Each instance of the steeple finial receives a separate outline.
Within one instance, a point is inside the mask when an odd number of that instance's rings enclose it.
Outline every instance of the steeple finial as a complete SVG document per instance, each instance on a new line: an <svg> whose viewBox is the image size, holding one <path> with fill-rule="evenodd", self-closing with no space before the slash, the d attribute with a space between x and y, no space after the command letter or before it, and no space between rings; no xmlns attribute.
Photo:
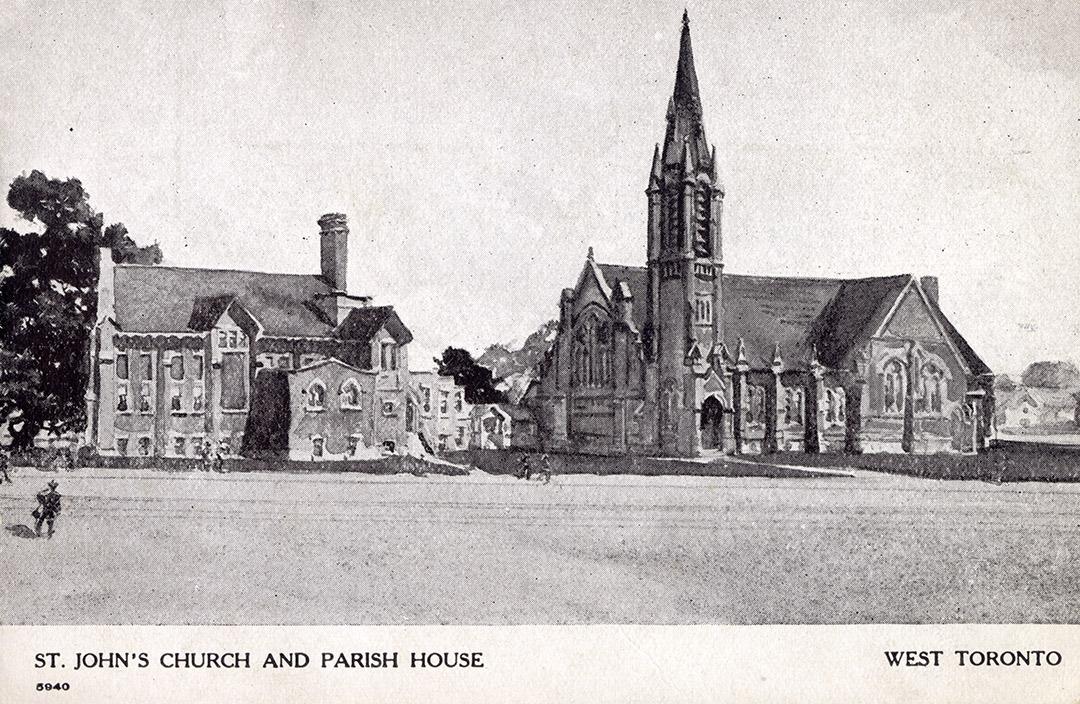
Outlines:
<svg viewBox="0 0 1080 704"><path fill-rule="evenodd" d="M700 116L701 111L699 91L691 43L688 15L684 9L683 22L674 93L674 99L677 106L689 107L696 115Z"/></svg>
<svg viewBox="0 0 1080 704"><path fill-rule="evenodd" d="M594 251L592 246L588 246L587 256L587 260L591 262L594 261Z"/></svg>
<svg viewBox="0 0 1080 704"><path fill-rule="evenodd" d="M684 12L682 20L683 24L684 27L688 27L689 23L688 10L684 7Z"/></svg>
<svg viewBox="0 0 1080 704"><path fill-rule="evenodd" d="M704 167L709 155L709 146L706 141L702 120L702 108L691 42L688 13L684 11L674 89L668 106L667 119L667 129L662 154L664 165L669 166L681 162L684 140L689 139L695 165Z"/></svg>
<svg viewBox="0 0 1080 704"><path fill-rule="evenodd" d="M660 144L655 144L654 153L650 176L650 185L654 185L659 183L662 176L662 164L660 152Z"/></svg>

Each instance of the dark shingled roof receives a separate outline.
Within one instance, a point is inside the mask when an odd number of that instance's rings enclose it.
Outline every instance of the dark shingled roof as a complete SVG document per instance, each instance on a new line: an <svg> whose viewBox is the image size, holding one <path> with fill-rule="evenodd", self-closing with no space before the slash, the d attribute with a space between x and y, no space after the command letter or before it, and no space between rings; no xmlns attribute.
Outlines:
<svg viewBox="0 0 1080 704"><path fill-rule="evenodd" d="M847 355L882 321L904 288L912 279L912 275L849 279L794 278L723 274L725 344L733 359L738 353L739 339L743 340L748 362L755 368L771 368L775 348L778 343L786 368L806 368L815 347L820 363L833 368L845 364ZM639 331L644 329L647 312L647 269L643 267L597 264L609 287L614 289L619 281L627 283L634 295L634 318ZM960 353L975 374L990 373L988 368L959 334L936 305L932 305Z"/></svg>
<svg viewBox="0 0 1080 704"><path fill-rule="evenodd" d="M399 344L408 344L413 339L411 332L404 324L391 306L356 308L352 310L338 328L337 335L343 339L368 341L381 328L385 327L387 331L395 340Z"/></svg>
<svg viewBox="0 0 1080 704"><path fill-rule="evenodd" d="M208 330L214 326L235 299L233 295L219 295L221 296L196 297L193 304L191 316L188 323L188 327L193 330L200 331Z"/></svg>
<svg viewBox="0 0 1080 704"><path fill-rule="evenodd" d="M121 330L131 332L186 332L192 330L191 324L201 324L219 308L222 312L233 298L262 325L265 334L275 336L318 337L332 335L334 326L316 305L318 297L330 294L331 289L320 276L152 266L117 265L115 269L115 299L116 321Z"/></svg>

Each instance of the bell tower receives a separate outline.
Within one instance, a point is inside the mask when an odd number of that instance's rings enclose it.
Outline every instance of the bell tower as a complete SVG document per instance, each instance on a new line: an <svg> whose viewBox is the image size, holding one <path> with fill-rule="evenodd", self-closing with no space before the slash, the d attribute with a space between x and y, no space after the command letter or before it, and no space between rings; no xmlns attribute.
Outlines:
<svg viewBox="0 0 1080 704"><path fill-rule="evenodd" d="M704 132L701 102L692 51L688 15L684 13L674 90L668 106L664 146L656 145L648 186L648 266L649 304L646 336L651 360L656 364L659 437L662 453L676 455L697 455L701 450L698 418L701 407L701 380L714 356L720 354L723 315L721 223L723 189L717 178L715 147L711 151Z"/></svg>

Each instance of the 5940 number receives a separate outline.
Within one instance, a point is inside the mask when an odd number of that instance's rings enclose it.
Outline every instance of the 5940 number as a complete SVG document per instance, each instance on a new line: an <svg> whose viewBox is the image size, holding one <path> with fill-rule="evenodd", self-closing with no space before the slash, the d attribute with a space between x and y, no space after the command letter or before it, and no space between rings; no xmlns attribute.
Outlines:
<svg viewBox="0 0 1080 704"><path fill-rule="evenodd" d="M45 683L39 682L36 686L36 691L68 691L70 687L69 683L65 682L52 683L44 682Z"/></svg>

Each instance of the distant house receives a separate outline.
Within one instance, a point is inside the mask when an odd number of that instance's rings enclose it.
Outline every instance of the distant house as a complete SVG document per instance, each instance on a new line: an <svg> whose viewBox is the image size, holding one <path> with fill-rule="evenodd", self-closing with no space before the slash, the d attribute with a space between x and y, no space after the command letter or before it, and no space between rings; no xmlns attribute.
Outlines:
<svg viewBox="0 0 1080 704"><path fill-rule="evenodd" d="M439 375L436 371L412 371L412 391L410 396L411 412L415 414L416 428L429 450L438 453L469 448L469 442L472 406L465 401L465 388L457 384L452 376Z"/></svg>
<svg viewBox="0 0 1080 704"><path fill-rule="evenodd" d="M999 397L997 419L999 432L1080 432L1080 392L1076 389L1055 389L1031 387L1018 387L1009 391L998 391Z"/></svg>

